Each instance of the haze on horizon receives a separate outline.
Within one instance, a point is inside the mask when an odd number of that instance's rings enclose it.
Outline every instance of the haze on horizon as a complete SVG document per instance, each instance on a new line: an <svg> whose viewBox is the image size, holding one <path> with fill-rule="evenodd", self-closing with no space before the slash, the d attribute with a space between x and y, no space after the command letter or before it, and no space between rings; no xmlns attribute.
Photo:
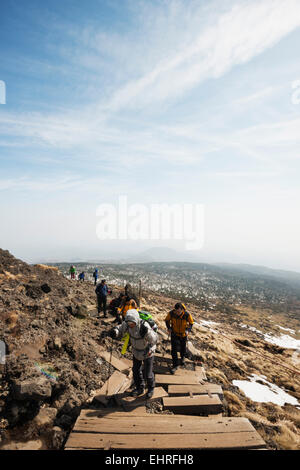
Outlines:
<svg viewBox="0 0 300 470"><path fill-rule="evenodd" d="M201 204L204 208L204 246L194 254L205 262L246 263L300 272L300 222L299 217L300 181L300 64L298 54L300 35L300 2L296 0L134 0L89 0L88 6L77 0L25 1L3 0L1 4L0 33L0 80L6 93L5 101L0 97L0 199L1 224L0 247L27 261L132 257L152 247L164 246L191 255L181 240L99 240L95 231L98 223L97 208L103 203L117 206L120 195L126 195L129 205L141 204L148 208L151 204Z"/></svg>

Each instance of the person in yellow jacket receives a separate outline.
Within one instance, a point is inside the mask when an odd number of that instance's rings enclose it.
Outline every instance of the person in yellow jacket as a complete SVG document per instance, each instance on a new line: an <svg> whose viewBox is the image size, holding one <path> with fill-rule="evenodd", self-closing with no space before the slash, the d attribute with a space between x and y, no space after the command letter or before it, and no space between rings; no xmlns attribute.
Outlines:
<svg viewBox="0 0 300 470"><path fill-rule="evenodd" d="M188 313L184 304L182 303L176 303L173 310L170 311L165 319L166 326L171 336L171 352L173 365L172 370L173 372L177 369L178 365L178 358L177 354L178 350L180 351L181 361L181 365L184 365L185 358L186 352L186 348L188 335L192 328L194 321L190 313Z"/></svg>
<svg viewBox="0 0 300 470"><path fill-rule="evenodd" d="M137 309L138 307L134 299L128 299L128 297L125 297L123 301L121 303L117 310L118 312L119 317L121 321L124 321L127 311L131 309Z"/></svg>

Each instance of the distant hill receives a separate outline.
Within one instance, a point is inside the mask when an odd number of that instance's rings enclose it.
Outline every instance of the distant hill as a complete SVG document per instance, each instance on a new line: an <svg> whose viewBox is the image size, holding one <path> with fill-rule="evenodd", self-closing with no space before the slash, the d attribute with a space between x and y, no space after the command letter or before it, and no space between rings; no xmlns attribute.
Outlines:
<svg viewBox="0 0 300 470"><path fill-rule="evenodd" d="M260 266L247 264L241 264L221 263L217 263L213 265L230 270L237 271L241 271L254 274L261 276L272 277L284 281L294 282L300 286L300 273L291 271L272 269L264 266Z"/></svg>
<svg viewBox="0 0 300 470"><path fill-rule="evenodd" d="M137 263L158 262L194 262L199 260L195 260L195 256L189 253L183 253L167 247L154 247L148 249L137 255L132 256L127 259L127 262L132 263Z"/></svg>

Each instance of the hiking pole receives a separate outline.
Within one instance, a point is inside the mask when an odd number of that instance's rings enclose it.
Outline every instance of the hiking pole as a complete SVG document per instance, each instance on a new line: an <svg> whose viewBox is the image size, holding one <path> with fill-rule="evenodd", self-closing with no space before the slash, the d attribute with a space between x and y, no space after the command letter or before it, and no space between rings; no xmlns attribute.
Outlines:
<svg viewBox="0 0 300 470"><path fill-rule="evenodd" d="M113 344L113 340L111 339L110 357L109 362L109 372L110 370L112 356ZM107 382L106 393L105 398L106 396L106 400L108 400L107 398L108 394L108 390L110 375L109 376Z"/></svg>
<svg viewBox="0 0 300 470"><path fill-rule="evenodd" d="M139 280L139 308L141 304L141 298L142 284L141 280Z"/></svg>

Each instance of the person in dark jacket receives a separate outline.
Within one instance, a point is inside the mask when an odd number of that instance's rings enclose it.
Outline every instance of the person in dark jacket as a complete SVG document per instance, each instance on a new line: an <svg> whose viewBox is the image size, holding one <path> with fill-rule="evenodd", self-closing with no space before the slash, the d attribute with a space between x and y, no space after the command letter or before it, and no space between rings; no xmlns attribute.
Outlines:
<svg viewBox="0 0 300 470"><path fill-rule="evenodd" d="M118 297L112 300L109 305L108 309L112 316L115 316L116 318L114 322L121 324L122 322L121 316L118 309L122 303L123 300L126 294L120 293Z"/></svg>
<svg viewBox="0 0 300 470"><path fill-rule="evenodd" d="M97 285L98 277L98 270L96 267L95 270L93 273L94 280L94 284L95 286Z"/></svg>
<svg viewBox="0 0 300 470"><path fill-rule="evenodd" d="M180 351L181 361L181 365L185 365L184 364L186 352L187 338L192 328L194 321L191 315L187 312L184 304L180 303L176 303L173 310L170 311L165 319L166 326L171 336L171 351L173 366L172 370L174 373L178 366L178 358L177 354L178 350Z"/></svg>
<svg viewBox="0 0 300 470"><path fill-rule="evenodd" d="M106 284L106 280L102 280L97 286L95 290L97 297L98 316L100 316L101 309L102 311L103 309L104 317L107 318L106 308L107 302L108 288Z"/></svg>

